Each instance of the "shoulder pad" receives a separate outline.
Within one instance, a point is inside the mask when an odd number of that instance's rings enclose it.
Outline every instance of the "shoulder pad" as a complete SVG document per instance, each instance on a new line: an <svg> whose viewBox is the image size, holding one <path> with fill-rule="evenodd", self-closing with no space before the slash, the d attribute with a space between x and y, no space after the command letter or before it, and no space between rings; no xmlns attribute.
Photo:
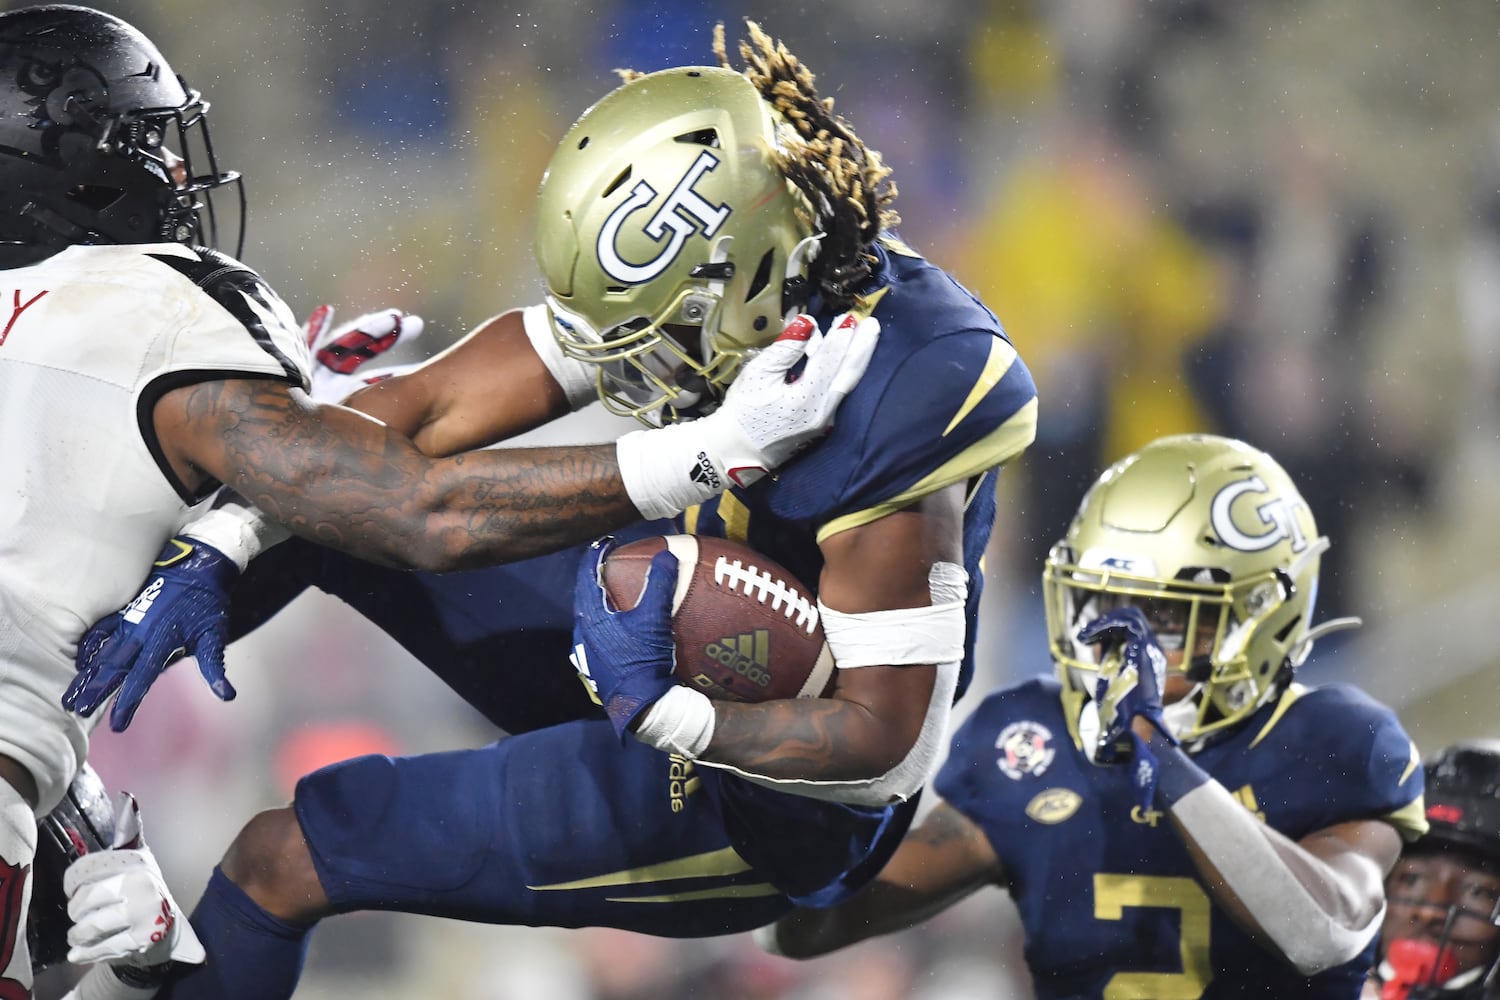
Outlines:
<svg viewBox="0 0 1500 1000"><path fill-rule="evenodd" d="M288 357L285 351L289 335L292 342L302 344L302 336L288 306L257 272L226 254L205 247L192 247L183 255L147 254L152 258L178 272L202 290L245 328L259 345L279 360L286 371L296 376L294 381L305 386L307 363Z"/></svg>

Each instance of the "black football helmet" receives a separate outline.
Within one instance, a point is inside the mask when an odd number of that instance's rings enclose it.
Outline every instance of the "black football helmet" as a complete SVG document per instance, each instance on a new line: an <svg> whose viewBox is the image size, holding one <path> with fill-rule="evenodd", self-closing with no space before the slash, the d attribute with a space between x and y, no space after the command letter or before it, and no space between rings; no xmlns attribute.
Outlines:
<svg viewBox="0 0 1500 1000"><path fill-rule="evenodd" d="M68 949L67 934L71 926L63 884L64 873L70 864L85 853L109 848L113 840L115 811L106 786L96 772L85 762L59 805L39 821L37 849L33 870L31 903L27 925L27 938L34 973L65 962Z"/></svg>
<svg viewBox="0 0 1500 1000"><path fill-rule="evenodd" d="M89 8L69 5L42 5L0 13L0 268L32 263L74 244L174 242L219 247L219 220L210 191L232 185L238 200L237 234L232 247L235 257L243 250L245 199L239 174L219 170L207 124L208 103L172 70L151 40L121 19Z"/></svg>
<svg viewBox="0 0 1500 1000"><path fill-rule="evenodd" d="M1418 955L1415 963L1424 973L1405 995L1407 1000L1491 1000L1500 996L1500 892L1495 891L1496 878L1500 876L1500 741L1486 740L1454 744L1427 762L1425 800L1429 832L1408 850L1424 853L1437 852L1452 854L1489 873L1482 889L1458 894L1448 904L1436 945L1397 939L1386 943L1386 967L1406 948ZM1460 921L1474 928L1492 927L1492 953L1485 963L1465 969L1457 969L1451 948L1474 933L1459 928ZM1411 906L1432 904L1400 898L1398 889L1390 894L1390 904Z"/></svg>

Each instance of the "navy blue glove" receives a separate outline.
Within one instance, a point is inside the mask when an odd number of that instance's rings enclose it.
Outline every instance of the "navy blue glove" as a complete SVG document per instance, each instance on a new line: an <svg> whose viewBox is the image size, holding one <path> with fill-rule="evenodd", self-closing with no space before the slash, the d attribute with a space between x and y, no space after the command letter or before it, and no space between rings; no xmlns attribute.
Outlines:
<svg viewBox="0 0 1500 1000"><path fill-rule="evenodd" d="M641 596L632 610L615 611L601 582L601 565L615 543L611 536L595 541L582 559L576 583L572 663L594 700L603 706L622 741L638 715L674 686L675 647L671 619L671 607L678 569L675 555L666 549L653 556Z"/></svg>
<svg viewBox="0 0 1500 1000"><path fill-rule="evenodd" d="M117 732L125 731L150 686L169 665L186 654L195 657L204 680L221 700L232 700L237 693L225 676L224 660L231 589L241 572L236 564L215 548L191 537L179 536L168 540L139 594L126 607L94 624L79 643L75 664L78 672L62 698L63 707L88 717L118 689L120 693L110 712L110 728Z"/></svg>
<svg viewBox="0 0 1500 1000"><path fill-rule="evenodd" d="M1166 659L1142 611L1128 605L1095 619L1079 631L1078 640L1086 644L1103 644L1104 650L1094 697L1099 716L1100 732L1094 755L1096 763L1109 764L1134 761L1132 779L1142 808L1152 806L1160 764L1145 740L1133 730L1132 721L1138 717L1147 720L1173 745L1179 744L1163 720L1162 688L1165 682Z"/></svg>

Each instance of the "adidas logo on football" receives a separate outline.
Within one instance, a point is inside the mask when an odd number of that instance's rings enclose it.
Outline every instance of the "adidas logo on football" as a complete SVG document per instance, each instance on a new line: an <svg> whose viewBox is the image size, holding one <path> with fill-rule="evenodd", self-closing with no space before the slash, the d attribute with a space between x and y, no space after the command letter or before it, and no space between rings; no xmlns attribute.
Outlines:
<svg viewBox="0 0 1500 1000"><path fill-rule="evenodd" d="M709 643L705 648L705 655L743 677L749 682L759 687L769 687L772 678L769 667L770 651L770 634L768 630L760 629L751 632L722 638L717 642Z"/></svg>
<svg viewBox="0 0 1500 1000"><path fill-rule="evenodd" d="M721 479L707 453L700 451L696 457L697 462L689 474L692 481L708 487L716 491L721 491L724 487Z"/></svg>

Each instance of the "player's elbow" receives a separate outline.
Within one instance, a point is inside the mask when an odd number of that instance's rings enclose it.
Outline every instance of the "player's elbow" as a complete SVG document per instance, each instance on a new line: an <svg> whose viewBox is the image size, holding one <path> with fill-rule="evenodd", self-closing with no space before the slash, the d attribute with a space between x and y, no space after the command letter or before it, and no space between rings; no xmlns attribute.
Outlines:
<svg viewBox="0 0 1500 1000"><path fill-rule="evenodd" d="M1318 920L1303 922L1289 920L1286 926L1278 927L1273 937L1282 957L1301 975L1309 977L1343 965L1355 959L1367 948L1379 927L1383 913L1383 908L1362 927L1354 929L1326 915Z"/></svg>
<svg viewBox="0 0 1500 1000"><path fill-rule="evenodd" d="M826 911L798 909L774 923L757 929L752 933L756 942L767 954L797 960L807 960L825 955L837 949L841 943L835 940L830 928L831 916Z"/></svg>
<svg viewBox="0 0 1500 1000"><path fill-rule="evenodd" d="M385 564L397 569L408 571L436 573L446 572L457 568L451 564L444 554L430 546L419 545L401 549L383 560Z"/></svg>
<svg viewBox="0 0 1500 1000"><path fill-rule="evenodd" d="M400 537L388 551L389 563L399 569L422 572L439 573L471 568L471 563L465 559L465 548L449 543L450 532L444 528L436 527L429 523L431 519L423 518L412 526L412 530Z"/></svg>
<svg viewBox="0 0 1500 1000"><path fill-rule="evenodd" d="M1300 942L1283 956L1301 976L1310 977L1343 965L1355 959L1363 950L1363 946L1353 947L1331 943Z"/></svg>

